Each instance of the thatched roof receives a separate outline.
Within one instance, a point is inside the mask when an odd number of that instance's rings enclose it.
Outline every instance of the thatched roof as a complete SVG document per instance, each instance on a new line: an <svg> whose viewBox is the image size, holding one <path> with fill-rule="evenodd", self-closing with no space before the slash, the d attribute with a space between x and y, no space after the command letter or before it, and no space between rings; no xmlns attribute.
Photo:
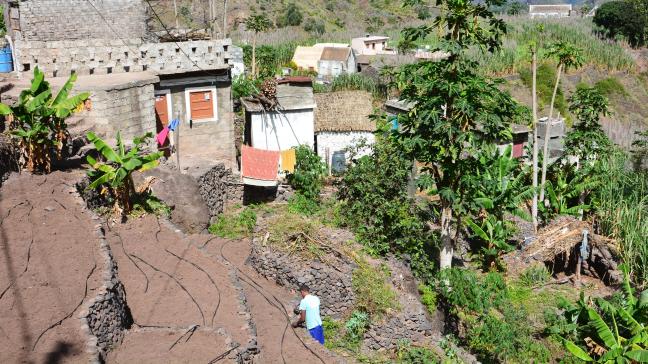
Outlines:
<svg viewBox="0 0 648 364"><path fill-rule="evenodd" d="M321 132L325 131L334 132L365 131L370 132L376 130L375 123L368 118L373 113L372 98L370 93L363 91L339 91L330 93L318 93L314 95L317 106L315 113L315 132Z"/></svg>

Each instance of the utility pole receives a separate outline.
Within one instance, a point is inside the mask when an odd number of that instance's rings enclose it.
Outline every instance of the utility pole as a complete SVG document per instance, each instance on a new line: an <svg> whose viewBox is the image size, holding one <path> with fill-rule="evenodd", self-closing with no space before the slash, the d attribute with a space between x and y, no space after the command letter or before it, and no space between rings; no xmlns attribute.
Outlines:
<svg viewBox="0 0 648 364"><path fill-rule="evenodd" d="M223 39L228 37L227 36L227 0L224 0L223 17Z"/></svg>
<svg viewBox="0 0 648 364"><path fill-rule="evenodd" d="M177 5L177 1L175 0L173 0L174 7L175 21L175 25L176 29L179 29L178 12Z"/></svg>

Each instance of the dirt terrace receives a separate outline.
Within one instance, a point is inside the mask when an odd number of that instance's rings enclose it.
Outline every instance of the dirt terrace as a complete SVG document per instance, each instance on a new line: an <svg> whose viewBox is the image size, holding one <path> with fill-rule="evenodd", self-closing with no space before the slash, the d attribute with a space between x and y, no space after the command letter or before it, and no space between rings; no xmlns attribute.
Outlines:
<svg viewBox="0 0 648 364"><path fill-rule="evenodd" d="M14 175L5 183L0 191L0 315L0 363L66 363L88 362L89 357L85 352L85 339L79 331L80 325L77 315L82 304L100 286L101 268L98 242L92 233L98 221L93 220L93 214L86 210L82 201L75 196L74 184L80 175L57 172L47 176Z"/></svg>
<svg viewBox="0 0 648 364"><path fill-rule="evenodd" d="M81 177L81 173L56 172L48 176L14 175L0 188L0 290L0 362L51 363L87 362L92 359L86 352L86 338L80 329L79 310L94 296L100 285L103 266L96 231L102 225L118 270L118 275L125 288L127 304L134 322L121 344L113 349L106 358L107 363L187 363L234 362L238 359L262 363L325 362L341 362L308 336L304 329L293 330L289 325L297 294L264 279L245 264L251 248L249 241L230 241L203 234L185 235L169 223L151 216L122 223L104 223L88 210L75 191L74 185Z"/></svg>

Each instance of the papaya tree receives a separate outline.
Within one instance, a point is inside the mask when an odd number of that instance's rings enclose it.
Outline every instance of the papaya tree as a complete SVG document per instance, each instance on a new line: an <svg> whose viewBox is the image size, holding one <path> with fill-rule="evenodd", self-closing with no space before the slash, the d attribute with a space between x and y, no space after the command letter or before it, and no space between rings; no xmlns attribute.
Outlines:
<svg viewBox="0 0 648 364"><path fill-rule="evenodd" d="M450 268L457 234L461 230L462 224L474 203L474 196L469 195L475 182L470 180L483 165L478 161L486 147L499 141L512 139L510 123L519 117L521 109L509 94L499 88L501 81L487 77L480 70L480 66L465 53L474 46L485 52L493 52L501 48L501 37L506 32L505 22L495 17L489 7L505 3L499 0L487 0L481 3L464 0L438 0L437 5L444 11L433 23L405 29L403 35L405 39L416 41L424 38L440 29L446 30L437 50L449 53L449 57L439 61L424 61L402 66L393 73L393 86L400 91L401 99L414 105L408 113L400 115L398 121L403 129L395 132L412 158L424 164L422 172L432 180L435 194L439 196L441 250L440 255L440 268ZM415 6L422 4L422 0L406 0L405 4Z"/></svg>
<svg viewBox="0 0 648 364"><path fill-rule="evenodd" d="M0 104L0 115L10 116L12 120L10 134L17 140L25 161L24 165L28 170L48 172L51 170L51 150L55 148L57 158L61 158L63 150L67 142L69 135L65 120L74 113L78 106L84 102L91 94L85 92L72 96L68 96L77 78L76 74L72 75L54 97L50 83L45 81L44 74L37 66L34 70L34 77L29 88L22 91L16 104L12 106Z"/></svg>
<svg viewBox="0 0 648 364"><path fill-rule="evenodd" d="M115 202L115 211L127 215L132 209L132 199L135 189L132 177L132 173L136 171L145 171L157 167L163 152L143 154L142 146L154 135L150 132L141 137L134 138L132 149L127 149L121 137L120 131L117 135L117 145L113 150L105 141L90 131L86 136L94 145L96 150L105 161L98 161L89 154L87 161L92 169L88 173L91 182L88 187L92 189L101 189L102 193L108 193Z"/></svg>

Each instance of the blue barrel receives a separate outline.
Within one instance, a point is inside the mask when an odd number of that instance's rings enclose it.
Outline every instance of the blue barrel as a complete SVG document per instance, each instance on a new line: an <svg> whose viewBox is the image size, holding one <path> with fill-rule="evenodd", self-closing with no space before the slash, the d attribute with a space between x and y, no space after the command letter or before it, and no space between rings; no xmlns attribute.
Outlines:
<svg viewBox="0 0 648 364"><path fill-rule="evenodd" d="M3 48L0 48L0 73L8 73L13 71L13 64L11 46L7 46Z"/></svg>

